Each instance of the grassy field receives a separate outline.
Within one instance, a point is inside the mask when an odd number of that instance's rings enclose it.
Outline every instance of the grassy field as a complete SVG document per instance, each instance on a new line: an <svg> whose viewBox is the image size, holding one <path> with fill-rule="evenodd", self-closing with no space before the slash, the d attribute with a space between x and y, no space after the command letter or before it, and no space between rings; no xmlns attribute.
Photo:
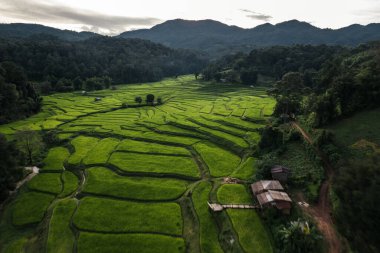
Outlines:
<svg viewBox="0 0 380 253"><path fill-rule="evenodd" d="M27 183L28 189L44 192L50 193L57 194L61 193L62 189L61 174L59 173L40 173Z"/></svg>
<svg viewBox="0 0 380 253"><path fill-rule="evenodd" d="M69 226L71 218L77 206L77 201L73 199L68 199L59 202L55 207L50 220L49 228L48 233L47 248L47 252L56 253L61 253L70 252L73 250L75 238Z"/></svg>
<svg viewBox="0 0 380 253"><path fill-rule="evenodd" d="M0 126L0 131L10 139L17 130L27 127L36 131L55 130L60 144L50 149L43 161L42 172L21 188L15 199L8 204L0 221L0 252L19 252L26 245L41 252L189 252L190 247L195 253L229 252L229 248L222 241L223 231L208 207L209 196L217 196L221 201L250 202L247 191L240 186L216 188L222 177L230 176L248 180L254 177L256 158L251 156L260 138L259 131L265 124L274 107L274 100L266 95L265 89L217 84L196 81L192 76L185 76L175 79L166 79L160 82L146 84L118 85L116 90L105 90L90 92L85 96L79 93L58 93L44 97L42 112L27 119ZM265 230L256 212L236 211L227 213L233 227L235 238L246 252L270 252L271 246ZM150 93L162 98L163 104L154 106L139 105L134 102L136 96L144 97ZM94 101L94 97L102 97L101 101ZM123 108L121 103L127 103L129 107Z"/></svg>
<svg viewBox="0 0 380 253"><path fill-rule="evenodd" d="M66 148L62 147L57 147L50 149L48 154L46 158L44 160L44 165L43 169L50 170L55 170L59 171L63 170L64 164L64 163L69 156L70 154L68 150Z"/></svg>
<svg viewBox="0 0 380 253"><path fill-rule="evenodd" d="M87 170L87 181L83 190L83 192L109 196L112 196L125 198L143 200L167 200L179 198L185 191L188 183L185 181L174 179L163 179L151 177L125 177L118 175L110 170L100 167L95 167Z"/></svg>
<svg viewBox="0 0 380 253"><path fill-rule="evenodd" d="M235 155L228 151L222 149L212 144L208 143L197 143L194 147L201 156L206 163L210 171L211 175L216 177L227 176L231 174L238 166L240 164L241 158Z"/></svg>
<svg viewBox="0 0 380 253"><path fill-rule="evenodd" d="M227 212L232 222L234 228L239 237L239 241L243 249L247 252L252 252L269 253L273 252L273 251L269 237L256 211L250 210L229 209ZM240 204L252 204L252 198L245 187L246 186L240 185L222 185L219 189L217 193L218 199L221 203Z"/></svg>
<svg viewBox="0 0 380 253"><path fill-rule="evenodd" d="M374 110L358 113L351 117L346 119L344 119L335 124L331 125L328 129L334 132L335 138L338 144L342 146L349 146L354 144L359 141L364 139L377 144L380 145L380 136L379 132L380 126L380 121L376 120L380 114L380 109L376 109Z"/></svg>
<svg viewBox="0 0 380 253"><path fill-rule="evenodd" d="M24 192L19 196L12 207L12 223L17 226L32 224L40 222L43 218L46 211L48 207L53 200L54 196L49 194L34 192Z"/></svg>
<svg viewBox="0 0 380 253"><path fill-rule="evenodd" d="M173 156L156 155L146 154L126 153L122 152L116 152L112 154L109 163L115 166L124 171L129 172L136 172L157 173L180 174L195 177L199 176L199 171L195 163L192 159L187 157Z"/></svg>
<svg viewBox="0 0 380 253"><path fill-rule="evenodd" d="M127 201L113 200L98 198L86 197L80 201L78 209L74 216L74 223L79 229L83 229L87 231L108 232L118 233L122 232L151 233L158 233L174 235L182 235L182 221L180 207L177 203L143 203Z"/></svg>
<svg viewBox="0 0 380 253"><path fill-rule="evenodd" d="M180 253L185 252L185 244L182 238L176 238L162 235L142 234L125 234L117 235L88 233L81 233L79 237L78 246L78 252L99 253L107 252L118 253L133 253L137 252L142 253L155 253L159 252L176 253Z"/></svg>

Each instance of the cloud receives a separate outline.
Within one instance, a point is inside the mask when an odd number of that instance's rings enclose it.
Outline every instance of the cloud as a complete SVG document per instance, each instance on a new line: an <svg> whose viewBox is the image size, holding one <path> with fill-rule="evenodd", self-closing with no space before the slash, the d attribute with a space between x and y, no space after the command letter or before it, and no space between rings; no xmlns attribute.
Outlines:
<svg viewBox="0 0 380 253"><path fill-rule="evenodd" d="M105 14L83 9L75 9L67 6L54 4L50 3L45 0L2 0L0 7L0 13L8 17L24 20L26 22L43 23L52 23L56 24L60 23L65 24L74 24L81 25L82 28L88 28L89 31L97 31L112 35L128 30L129 27L134 26L151 26L161 22L161 20L153 17L137 17L115 16Z"/></svg>
<svg viewBox="0 0 380 253"><path fill-rule="evenodd" d="M272 16L260 13L246 9L241 9L239 10L243 12L248 14L246 14L246 17L257 20L264 21L269 21L273 18Z"/></svg>

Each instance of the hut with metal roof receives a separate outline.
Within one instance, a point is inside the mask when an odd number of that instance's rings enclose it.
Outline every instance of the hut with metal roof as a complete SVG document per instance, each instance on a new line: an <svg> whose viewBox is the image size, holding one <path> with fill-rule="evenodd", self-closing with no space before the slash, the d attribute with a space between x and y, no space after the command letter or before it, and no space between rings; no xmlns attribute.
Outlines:
<svg viewBox="0 0 380 253"><path fill-rule="evenodd" d="M281 184L278 180L262 180L251 184L251 188L253 193L255 196L263 192L265 192L269 190L272 190L283 191L284 189Z"/></svg>
<svg viewBox="0 0 380 253"><path fill-rule="evenodd" d="M291 199L286 192L268 190L268 191L261 193L256 196L258 201L261 208L268 207L274 207L283 212L289 214L290 212L292 200Z"/></svg>
<svg viewBox="0 0 380 253"><path fill-rule="evenodd" d="M287 182L288 178L290 174L290 169L286 167L279 165L275 165L271 170L272 178L273 180L277 180L281 182Z"/></svg>

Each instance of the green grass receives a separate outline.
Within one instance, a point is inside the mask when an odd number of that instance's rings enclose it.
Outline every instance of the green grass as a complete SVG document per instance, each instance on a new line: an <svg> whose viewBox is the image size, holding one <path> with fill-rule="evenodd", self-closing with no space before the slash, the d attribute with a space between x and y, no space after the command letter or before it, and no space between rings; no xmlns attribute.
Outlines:
<svg viewBox="0 0 380 253"><path fill-rule="evenodd" d="M131 172L163 173L174 174L178 174L195 177L199 177L199 171L197 166L192 158L172 156L142 154L116 152L112 154L109 162L124 171Z"/></svg>
<svg viewBox="0 0 380 253"><path fill-rule="evenodd" d="M71 143L74 147L75 148L75 152L71 155L67 162L70 164L80 164L83 158L86 157L87 153L96 145L99 140L99 139L93 137L79 136L72 140Z"/></svg>
<svg viewBox="0 0 380 253"><path fill-rule="evenodd" d="M87 178L85 186L83 190L85 192L103 195L120 197L143 200L162 200L177 199L183 194L186 189L187 184L186 181L171 179L166 179L142 177L132 177L120 176L111 171L106 168L98 167L87 169Z"/></svg>
<svg viewBox="0 0 380 253"><path fill-rule="evenodd" d="M122 234L116 235L88 233L82 232L79 237L78 246L78 253L102 253L106 252L119 253L168 253L185 253L185 244L183 238L176 238L162 235L144 234Z"/></svg>
<svg viewBox="0 0 380 253"><path fill-rule="evenodd" d="M358 113L351 117L340 121L335 124L331 125L328 129L333 131L335 136L336 141L342 146L346 147L352 145L362 139L376 143L378 145L380 145L380 131L379 133L380 126L380 122L379 117L380 113L380 109L374 109L376 110L367 111Z"/></svg>
<svg viewBox="0 0 380 253"><path fill-rule="evenodd" d="M22 253L26 252L25 250L25 246L28 241L28 239L26 238L21 238L16 240L15 240L5 247L2 251L2 252L7 253Z"/></svg>
<svg viewBox="0 0 380 253"><path fill-rule="evenodd" d="M34 177L33 178L33 179L28 182L27 185L29 189L39 191L56 194L59 194L62 190L61 174L59 173L40 173Z"/></svg>
<svg viewBox="0 0 380 253"><path fill-rule="evenodd" d="M254 157L250 157L240 165L231 175L231 177L237 178L245 180L251 179L256 172L256 161Z"/></svg>
<svg viewBox="0 0 380 253"><path fill-rule="evenodd" d="M218 235L217 228L209 211L209 208L207 202L209 199L209 193L211 189L211 184L207 182L202 182L194 189L192 196L193 203L198 217L200 228L200 243L201 251L209 253L219 252L223 252L220 246L218 239Z"/></svg>
<svg viewBox="0 0 380 253"><path fill-rule="evenodd" d="M225 240L225 234L218 230L215 218L230 230L230 222L210 213L207 203L209 196L216 197L217 193L206 180L212 181L217 177L230 176L250 180L255 172L255 157L248 157L260 139L258 129L264 126L267 115L272 113L275 101L267 96L265 89L200 82L195 80L193 76L185 76L152 83L117 85L117 92L109 89L91 92L86 97L78 93L57 93L44 97L42 111L27 119L0 126L0 132L11 140L16 130L27 126L37 131L55 129L62 146L51 148L44 161L43 172L21 189L22 193L3 210L7 215L0 218L0 243L10 252L21 252L24 248L30 251L45 251L40 245L50 240L50 251L72 252L72 240L68 225L68 220L75 202L74 193L78 191L79 207L74 216L74 226L79 228L78 252L185 252L189 243L191 249L197 249L199 240L202 252L222 252L218 236ZM256 243L256 235L240 231L246 226L256 229L259 218L251 218L254 213L238 212L239 219L233 223L245 252L259 252L252 249L254 243L246 244L250 235ZM133 106L135 96L145 97L149 92L164 99L164 104L153 107L119 108L124 101ZM245 195L237 189L232 192L222 186L220 195L226 195L236 200ZM198 219L194 219L189 208L189 200L179 198L191 188L191 197ZM196 164L198 160L205 161L211 173L202 173ZM49 210L49 215L41 222L48 207L56 194L57 198ZM82 169L86 176L82 187L78 178ZM202 159L194 159L191 151L194 147ZM94 96L102 96L102 101L95 103ZM243 115L252 119L255 123L244 119ZM13 222L17 223L29 226L13 226ZM199 222L199 227L188 226ZM42 235L39 241L34 235ZM183 211L177 203L183 204ZM263 238L263 246L268 242ZM46 230L50 224L49 235ZM312 184L309 191L315 189ZM46 195L39 192L51 192ZM223 213L224 219L229 217Z"/></svg>
<svg viewBox="0 0 380 253"><path fill-rule="evenodd" d="M51 149L50 149L47 156L44 160L44 165L43 169L50 170L55 170L59 171L63 170L63 167L64 163L69 156L70 154L68 150L66 148L62 147L55 147Z"/></svg>
<svg viewBox="0 0 380 253"><path fill-rule="evenodd" d="M246 252L254 252L267 253L273 252L269 236L256 211L250 209L246 210L242 209L228 209L227 212L231 220L235 230L238 235L240 244ZM217 196L220 203L247 204L252 204L252 197L244 185L238 185L226 184L228 185L223 185L218 189Z"/></svg>
<svg viewBox="0 0 380 253"><path fill-rule="evenodd" d="M74 216L74 224L80 229L84 229L89 231L108 232L127 232L160 233L174 235L182 235L182 220L180 206L175 203L143 203L127 201L113 200L98 198L86 197L80 201L81 202L78 209Z"/></svg>
<svg viewBox="0 0 380 253"><path fill-rule="evenodd" d="M75 191L78 187L79 181L77 177L72 173L68 171L64 171L62 174L62 179L64 183L63 187L63 191L61 192L60 197L65 197L69 195Z"/></svg>
<svg viewBox="0 0 380 253"><path fill-rule="evenodd" d="M217 177L228 176L237 168L239 164L241 159L237 156L226 150L220 148L210 143L205 143L201 142L203 143L198 143L194 145L194 146L197 151L201 156L207 165L209 169L212 176Z"/></svg>
<svg viewBox="0 0 380 253"><path fill-rule="evenodd" d="M94 164L105 164L109 158L111 152L115 149L119 142L119 140L112 138L108 138L100 140L95 147L90 150L87 155L83 160L83 163L87 165Z"/></svg>
<svg viewBox="0 0 380 253"><path fill-rule="evenodd" d="M219 188L217 193L218 199L222 204L252 204L252 198L247 192L247 190L245 186L240 184L225 184L220 187Z"/></svg>
<svg viewBox="0 0 380 253"><path fill-rule="evenodd" d="M135 152L147 153L168 154L186 155L189 156L189 151L182 147L178 147L159 144L155 143L143 142L132 140L126 139L121 142L117 149L118 150L128 151Z"/></svg>
<svg viewBox="0 0 380 253"><path fill-rule="evenodd" d="M55 253L59 253L72 252L75 239L74 235L70 228L70 223L71 217L75 210L77 205L76 200L72 199L68 199L59 202L54 208L52 216L50 220L47 243L47 252Z"/></svg>
<svg viewBox="0 0 380 253"><path fill-rule="evenodd" d="M12 223L17 226L27 225L28 224L32 224L40 222L43 218L46 210L52 201L53 201L54 197L53 195L35 192L24 192L19 195L12 207Z"/></svg>

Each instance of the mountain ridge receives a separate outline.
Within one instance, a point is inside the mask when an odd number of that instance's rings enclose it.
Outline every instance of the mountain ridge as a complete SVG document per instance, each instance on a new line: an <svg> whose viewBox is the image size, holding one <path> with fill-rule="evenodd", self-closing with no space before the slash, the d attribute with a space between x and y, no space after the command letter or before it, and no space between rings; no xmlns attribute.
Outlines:
<svg viewBox="0 0 380 253"><path fill-rule="evenodd" d="M323 28L316 27L309 23L295 19L275 24L265 23L252 28L242 28L237 26L225 24L221 22L210 19L200 20L193 20L176 19L163 22L148 29L141 29L125 32L113 37L126 38L135 38L148 40L174 48L181 48L202 51L216 56L239 51L248 51L254 48L273 46L288 46L296 44L305 44L316 45L323 44L332 45L353 46L373 40L380 40L380 23L371 23L367 25L353 24L339 29ZM101 35L90 32L78 32L67 30L62 30L42 25L34 24L12 23L14 24L0 24L0 38L25 38L41 33L55 36L61 39L71 41L78 41Z"/></svg>

